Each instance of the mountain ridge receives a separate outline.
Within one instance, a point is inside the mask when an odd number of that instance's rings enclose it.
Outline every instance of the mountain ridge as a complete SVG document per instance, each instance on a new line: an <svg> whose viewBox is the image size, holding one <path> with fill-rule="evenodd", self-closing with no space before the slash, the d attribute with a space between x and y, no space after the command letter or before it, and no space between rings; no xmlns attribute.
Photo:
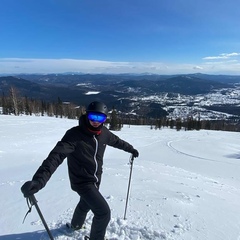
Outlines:
<svg viewBox="0 0 240 240"><path fill-rule="evenodd" d="M0 77L0 91L6 95L9 91L9 87L13 86L19 91L20 96L26 96L47 101L55 101L59 98L64 102L71 102L77 105L85 105L94 100L106 102L110 107L114 106L123 112L132 111L142 114L148 112L154 112L158 103L158 112L162 112L164 105L169 104L172 95L172 101L177 108L176 101L180 95L196 96L200 94L210 94L215 91L219 91L222 89L228 89L233 88L234 84L213 80L199 78L199 74L192 75L152 76L145 75L140 76L124 75L114 75L98 74L94 75L90 74L75 75L49 74L47 75L32 75L10 76ZM154 100L151 96L157 96L163 99L160 104ZM164 95L168 97L168 103L163 101ZM187 103L189 106L195 102Z"/></svg>

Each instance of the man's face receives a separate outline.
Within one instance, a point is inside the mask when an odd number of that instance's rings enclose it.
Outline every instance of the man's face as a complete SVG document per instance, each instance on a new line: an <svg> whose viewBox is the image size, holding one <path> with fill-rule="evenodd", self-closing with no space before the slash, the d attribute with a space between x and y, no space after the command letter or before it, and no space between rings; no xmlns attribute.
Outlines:
<svg viewBox="0 0 240 240"><path fill-rule="evenodd" d="M105 114L96 112L89 112L87 115L89 121L91 126L95 128L98 128L101 124L105 122L107 117Z"/></svg>
<svg viewBox="0 0 240 240"><path fill-rule="evenodd" d="M101 123L94 121L94 122L90 120L89 121L92 127L96 128L100 126L101 124Z"/></svg>

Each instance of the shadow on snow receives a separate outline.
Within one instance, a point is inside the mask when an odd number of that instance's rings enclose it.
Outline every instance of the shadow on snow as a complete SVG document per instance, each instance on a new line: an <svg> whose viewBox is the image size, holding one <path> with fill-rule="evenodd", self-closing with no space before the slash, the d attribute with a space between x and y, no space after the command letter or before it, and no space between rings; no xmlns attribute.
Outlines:
<svg viewBox="0 0 240 240"><path fill-rule="evenodd" d="M46 231L45 230L41 230L39 231L24 233L14 234L4 235L0 236L0 240L48 240L50 239ZM54 238L60 235L62 235L59 231L58 229L51 229L50 231Z"/></svg>

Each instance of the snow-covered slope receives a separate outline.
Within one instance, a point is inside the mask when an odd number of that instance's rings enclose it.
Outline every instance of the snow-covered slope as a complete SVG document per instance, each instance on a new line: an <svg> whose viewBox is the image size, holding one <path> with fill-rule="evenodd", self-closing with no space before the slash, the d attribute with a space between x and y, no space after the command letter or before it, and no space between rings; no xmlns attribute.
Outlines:
<svg viewBox="0 0 240 240"><path fill-rule="evenodd" d="M115 133L135 146L140 151L140 157L134 161L129 202L127 210L127 220L123 220L130 169L128 163L130 155L123 151L108 147L105 154L103 179L100 190L112 209L112 218L107 230L108 239L129 240L147 239L192 240L240 240L240 148L239 133L210 131L177 131L168 129L158 130L150 130L150 126L124 126L123 130ZM77 124L77 120L69 120L44 117L10 116L0 115L0 210L1 214L0 223L0 240L21 239L28 240L49 239L35 209L30 213L22 225L22 220L28 209L26 202L22 195L20 188L25 181L30 180L35 171L67 129ZM78 195L71 190L68 178L66 161L56 171L44 189L35 195L39 205L52 233L56 239L81 239L82 235L89 233L92 216L91 212L87 218L86 229L76 233L70 237L61 235L62 226L71 219L74 208L78 201Z"/></svg>

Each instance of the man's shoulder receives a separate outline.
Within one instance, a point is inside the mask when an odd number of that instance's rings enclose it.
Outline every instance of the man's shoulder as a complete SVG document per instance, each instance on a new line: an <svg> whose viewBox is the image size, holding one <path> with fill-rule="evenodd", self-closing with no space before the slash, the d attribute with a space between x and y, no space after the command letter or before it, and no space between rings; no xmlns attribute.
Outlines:
<svg viewBox="0 0 240 240"><path fill-rule="evenodd" d="M71 133L78 132L80 131L80 127L79 126L75 126L71 128L66 131L67 133Z"/></svg>
<svg viewBox="0 0 240 240"><path fill-rule="evenodd" d="M105 126L103 126L101 131L103 132L101 133L110 133L110 130Z"/></svg>
<svg viewBox="0 0 240 240"><path fill-rule="evenodd" d="M67 130L64 137L66 138L64 139L68 138L71 138L77 136L79 136L81 131L79 127L80 126L75 126Z"/></svg>

